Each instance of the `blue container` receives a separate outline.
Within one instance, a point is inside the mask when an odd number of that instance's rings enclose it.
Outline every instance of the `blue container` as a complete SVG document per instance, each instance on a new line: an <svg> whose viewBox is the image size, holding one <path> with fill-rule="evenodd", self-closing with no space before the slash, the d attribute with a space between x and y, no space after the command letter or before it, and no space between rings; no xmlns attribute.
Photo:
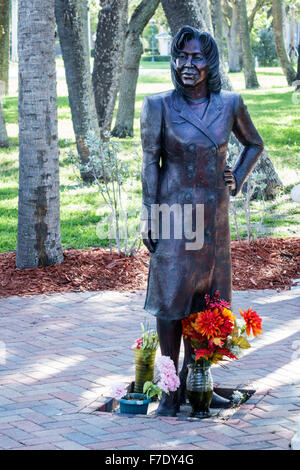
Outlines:
<svg viewBox="0 0 300 470"><path fill-rule="evenodd" d="M151 401L151 398L146 398L148 397L144 394L133 393L129 393L117 401L120 403L120 413L131 414L147 414L148 406Z"/></svg>

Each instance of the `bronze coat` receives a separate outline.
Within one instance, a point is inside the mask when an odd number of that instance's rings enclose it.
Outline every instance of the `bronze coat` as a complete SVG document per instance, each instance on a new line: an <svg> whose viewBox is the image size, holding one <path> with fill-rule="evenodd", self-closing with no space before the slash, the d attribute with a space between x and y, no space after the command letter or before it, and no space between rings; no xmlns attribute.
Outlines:
<svg viewBox="0 0 300 470"><path fill-rule="evenodd" d="M186 101L176 90L145 97L141 115L141 130L143 150L143 204L150 208L152 204L179 204L183 208L184 204L191 204L195 212L195 204L204 204L204 246L197 250L186 250L186 238L176 239L173 235L171 218L171 238L167 240L160 236L155 252L151 254L145 309L153 315L170 320L178 320L198 311L204 306L204 294L220 290L222 298L231 303L231 272L229 210L229 190L224 182L223 175L226 164L227 145L232 131L244 147L235 164L233 170L237 183L237 187L233 195L237 194L246 178L255 165L263 150L263 142L254 125L240 95L232 92L222 91L218 94L211 93L209 103L203 118L199 118Z"/></svg>

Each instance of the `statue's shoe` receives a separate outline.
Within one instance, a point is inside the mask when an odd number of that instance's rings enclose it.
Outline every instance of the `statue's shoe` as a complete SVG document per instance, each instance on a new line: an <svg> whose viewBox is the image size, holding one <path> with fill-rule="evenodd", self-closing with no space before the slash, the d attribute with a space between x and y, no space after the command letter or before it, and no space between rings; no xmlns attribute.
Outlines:
<svg viewBox="0 0 300 470"><path fill-rule="evenodd" d="M178 399L178 395L177 391L175 392L170 392L170 394L163 393L163 395L158 407L155 413L158 416L164 416L175 417L179 411L180 409L180 405Z"/></svg>
<svg viewBox="0 0 300 470"><path fill-rule="evenodd" d="M213 392L212 403L211 401L210 407L213 408L225 408L230 407L231 403L230 400L227 399L219 395L215 392Z"/></svg>

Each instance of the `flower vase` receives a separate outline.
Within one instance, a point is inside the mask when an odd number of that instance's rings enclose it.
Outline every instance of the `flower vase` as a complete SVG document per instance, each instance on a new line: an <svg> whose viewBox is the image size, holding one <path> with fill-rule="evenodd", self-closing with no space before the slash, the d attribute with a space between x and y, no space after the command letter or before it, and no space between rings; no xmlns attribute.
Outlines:
<svg viewBox="0 0 300 470"><path fill-rule="evenodd" d="M187 394L192 410L191 417L206 418L211 417L210 406L213 394L213 381L211 373L211 363L205 359L201 359L192 364L188 364L188 373L186 383L186 388Z"/></svg>
<svg viewBox="0 0 300 470"><path fill-rule="evenodd" d="M137 349L137 347L134 351L135 359L135 374L134 393L143 393L143 387L145 382L153 380L154 372L154 366L155 360L156 350L150 349Z"/></svg>
<svg viewBox="0 0 300 470"><path fill-rule="evenodd" d="M145 395L146 394L133 393L129 393L117 401L120 403L120 413L131 414L147 414L148 408L148 406L151 401L152 400Z"/></svg>

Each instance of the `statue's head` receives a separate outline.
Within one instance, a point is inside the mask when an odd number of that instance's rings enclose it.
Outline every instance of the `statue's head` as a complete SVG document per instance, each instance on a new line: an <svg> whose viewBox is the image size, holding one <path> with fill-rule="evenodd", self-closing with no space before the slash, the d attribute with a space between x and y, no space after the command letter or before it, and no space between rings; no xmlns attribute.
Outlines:
<svg viewBox="0 0 300 470"><path fill-rule="evenodd" d="M219 71L219 58L218 49L215 41L211 35L205 32L202 32L190 26L183 26L177 33L172 41L171 50L171 70L173 83L177 91L183 95L187 94L187 88L198 86L197 85L206 80L209 92L219 93L221 89L221 79Z"/></svg>

